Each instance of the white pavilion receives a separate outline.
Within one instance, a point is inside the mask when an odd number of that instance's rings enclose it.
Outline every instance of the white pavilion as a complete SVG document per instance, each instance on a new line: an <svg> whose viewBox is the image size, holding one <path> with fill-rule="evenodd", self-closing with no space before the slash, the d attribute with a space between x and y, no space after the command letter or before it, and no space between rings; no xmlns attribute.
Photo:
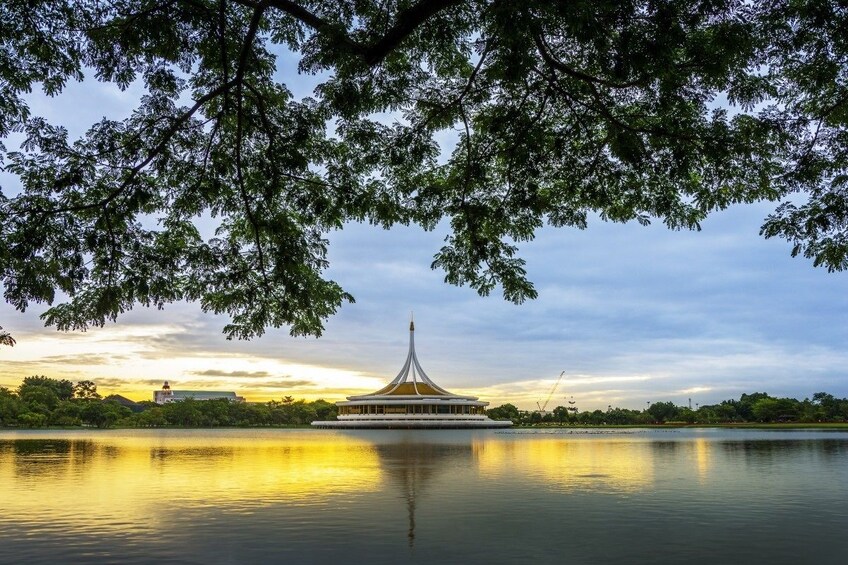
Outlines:
<svg viewBox="0 0 848 565"><path fill-rule="evenodd" d="M500 428L512 426L512 421L491 420L485 413L485 408L489 403L480 400L476 397L453 394L435 384L422 369L415 352L414 337L414 322L411 321L408 353L405 363L396 378L385 387L371 394L347 397L346 401L336 402L339 412L336 421L312 421L313 426L325 428Z"/></svg>

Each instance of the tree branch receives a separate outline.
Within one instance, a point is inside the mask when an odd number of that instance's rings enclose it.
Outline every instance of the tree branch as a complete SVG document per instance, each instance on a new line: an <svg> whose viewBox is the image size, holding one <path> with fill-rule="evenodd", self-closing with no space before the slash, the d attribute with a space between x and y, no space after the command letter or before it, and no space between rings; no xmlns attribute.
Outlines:
<svg viewBox="0 0 848 565"><path fill-rule="evenodd" d="M369 46L353 40L346 33L340 33L338 26L308 10L292 0L268 0L262 3L251 0L233 0L239 4L256 9L263 5L277 9L289 15L319 32L333 33L336 39L347 49L359 57L369 66L376 66L392 51L396 48L424 22L439 12L452 6L460 4L463 0L423 0L397 13L395 24L380 38Z"/></svg>
<svg viewBox="0 0 848 565"><path fill-rule="evenodd" d="M226 4L227 0L219 0L218 26L219 38L219 44L221 59L221 69L224 83L227 83L229 79L228 74L227 40L226 35ZM225 93L223 104L224 112L229 108L229 96Z"/></svg>
<svg viewBox="0 0 848 565"><path fill-rule="evenodd" d="M268 279L263 248L259 234L258 222L250 204L250 199L245 188L242 167L243 124L244 120L243 98L244 82L247 60L251 51L263 14L267 7L268 2L264 1L255 8L242 48L235 80L236 84L237 105L236 140L236 167L237 181L247 217L253 228L254 240L256 246L259 264L259 269L266 289L269 293L272 288Z"/></svg>
<svg viewBox="0 0 848 565"><path fill-rule="evenodd" d="M459 4L462 0L422 0L422 1L398 13L395 25L379 40L366 50L362 57L368 65L375 65L380 62L420 25L435 14L451 6Z"/></svg>
<svg viewBox="0 0 848 565"><path fill-rule="evenodd" d="M629 82L615 82L591 75L568 66L554 57L549 51L541 35L537 33L533 38L540 54L548 65L572 77L591 84L599 84L611 88L621 89L635 87L645 82L645 76Z"/></svg>
<svg viewBox="0 0 848 565"><path fill-rule="evenodd" d="M134 181L138 174L164 150L173 136L185 122L193 116L203 105L231 88L238 82L234 79L214 89L198 99L192 107L177 118L171 126L165 132L159 143L150 151L145 159L130 169L128 177L114 190L105 198L93 203L77 206L69 206L40 211L44 214L56 214L88 210L104 206L116 198Z"/></svg>

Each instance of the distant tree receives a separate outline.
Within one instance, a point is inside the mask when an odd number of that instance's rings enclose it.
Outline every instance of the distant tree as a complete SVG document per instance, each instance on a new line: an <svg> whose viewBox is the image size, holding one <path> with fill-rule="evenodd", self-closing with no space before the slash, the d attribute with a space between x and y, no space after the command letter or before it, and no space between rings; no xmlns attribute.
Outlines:
<svg viewBox="0 0 848 565"><path fill-rule="evenodd" d="M646 409L647 413L651 416L654 422L659 423L663 423L669 421L673 421L677 419L679 410L675 404L671 402L656 402Z"/></svg>
<svg viewBox="0 0 848 565"><path fill-rule="evenodd" d="M593 425L601 425L605 424L607 420L607 416L606 412L596 409L596 410L589 412L588 411L583 413L583 423Z"/></svg>
<svg viewBox="0 0 848 565"><path fill-rule="evenodd" d="M739 402L733 400L728 401L724 401L712 408L719 421L728 422L732 422L741 419L741 416L738 411Z"/></svg>
<svg viewBox="0 0 848 565"><path fill-rule="evenodd" d="M819 408L819 413L822 419L829 420L839 419L840 405L840 401L831 394L823 392L818 392L813 394L812 403Z"/></svg>
<svg viewBox="0 0 848 565"><path fill-rule="evenodd" d="M270 410L269 406L265 404L249 403L230 403L231 412L234 425L243 426L263 426L270 424ZM294 413L291 419L295 419ZM302 404L304 401L298 401ZM297 410L293 408L293 412Z"/></svg>
<svg viewBox="0 0 848 565"><path fill-rule="evenodd" d="M695 423L697 416L694 411L687 407L679 408L676 418L679 421L685 422L691 424Z"/></svg>
<svg viewBox="0 0 848 565"><path fill-rule="evenodd" d="M743 393L736 405L737 412L743 421L752 421L758 419L753 412L753 406L758 401L771 398L768 393L762 392L763 393L757 392L751 394Z"/></svg>
<svg viewBox="0 0 848 565"><path fill-rule="evenodd" d="M18 416L23 413L28 411L26 406L19 396L13 393L6 388L0 386L0 426L12 426L18 424Z"/></svg>
<svg viewBox="0 0 848 565"><path fill-rule="evenodd" d="M83 380L75 384L73 388L75 398L86 400L99 400L102 396L97 392L97 388L95 383L89 380Z"/></svg>
<svg viewBox="0 0 848 565"><path fill-rule="evenodd" d="M552 410L553 415L557 422L561 425L568 420L569 411L566 407L562 406L557 406Z"/></svg>
<svg viewBox="0 0 848 565"><path fill-rule="evenodd" d="M166 426L168 423L162 408L158 406L154 407L151 407L137 414L135 414L129 418L128 425L139 427L159 427Z"/></svg>
<svg viewBox="0 0 848 565"><path fill-rule="evenodd" d="M196 407L202 413L202 425L211 427L218 426L225 426L239 424L242 419L238 413L234 404L227 399L215 399L196 403Z"/></svg>
<svg viewBox="0 0 848 565"><path fill-rule="evenodd" d="M70 400L74 394L74 386L72 382L64 379L60 380L50 378L43 376L32 376L24 378L18 389L18 393L23 398L26 394L28 389L34 387L43 387L51 390L59 400Z"/></svg>
<svg viewBox="0 0 848 565"><path fill-rule="evenodd" d="M777 419L780 414L780 408L778 400L774 398L760 398L751 405L751 412L753 419L762 422L771 422Z"/></svg>
<svg viewBox="0 0 848 565"><path fill-rule="evenodd" d="M488 417L495 420L511 420L515 422L519 420L520 416L520 413L517 407L509 403L487 410Z"/></svg>
<svg viewBox="0 0 848 565"><path fill-rule="evenodd" d="M801 404L796 399L786 398L776 398L768 397L766 398L760 398L754 402L751 408L751 412L754 419L761 422L773 422L782 419L797 420L801 409Z"/></svg>
<svg viewBox="0 0 848 565"><path fill-rule="evenodd" d="M48 419L45 414L37 412L23 412L17 415L17 424L22 427L33 428L42 427L46 425Z"/></svg>
<svg viewBox="0 0 848 565"><path fill-rule="evenodd" d="M49 424L59 426L79 426L83 424L82 413L85 404L72 400L70 401L60 401L58 405L52 412L49 417Z"/></svg>
<svg viewBox="0 0 848 565"><path fill-rule="evenodd" d="M81 418L83 423L95 426L99 428L108 428L113 426L122 419L131 416L131 410L114 402L96 401L86 403L81 411Z"/></svg>
<svg viewBox="0 0 848 565"><path fill-rule="evenodd" d="M21 400L25 402L31 411L43 413L45 415L58 406L60 400L52 388L47 386L35 385L22 387L19 393Z"/></svg>
<svg viewBox="0 0 848 565"><path fill-rule="evenodd" d="M308 424L316 419L314 407L303 400L299 400L289 405L292 412L292 419L291 423L298 425Z"/></svg>
<svg viewBox="0 0 848 565"><path fill-rule="evenodd" d="M169 403L162 406L163 411L167 422L171 425L182 426L202 426L204 418L200 406L200 402L190 398L178 401Z"/></svg>
<svg viewBox="0 0 848 565"><path fill-rule="evenodd" d="M318 399L312 403L315 414L317 420L335 420L339 409L334 403L327 402L322 399Z"/></svg>

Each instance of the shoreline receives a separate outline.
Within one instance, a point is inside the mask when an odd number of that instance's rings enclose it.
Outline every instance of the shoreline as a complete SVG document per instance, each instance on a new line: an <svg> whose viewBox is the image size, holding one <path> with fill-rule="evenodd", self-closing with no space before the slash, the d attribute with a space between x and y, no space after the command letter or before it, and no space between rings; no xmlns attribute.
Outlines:
<svg viewBox="0 0 848 565"><path fill-rule="evenodd" d="M640 429L657 430L680 429L752 429L775 430L848 430L848 422L833 422L829 423L727 423L705 424L690 424L606 425L515 425L511 429L533 430L554 429ZM157 426L145 427L117 426L105 428L100 428L93 426L50 426L29 428L25 427L8 427L0 426L0 431L98 431L121 430L223 430L227 429L248 430L273 429L314 429L310 424L299 425L233 426Z"/></svg>

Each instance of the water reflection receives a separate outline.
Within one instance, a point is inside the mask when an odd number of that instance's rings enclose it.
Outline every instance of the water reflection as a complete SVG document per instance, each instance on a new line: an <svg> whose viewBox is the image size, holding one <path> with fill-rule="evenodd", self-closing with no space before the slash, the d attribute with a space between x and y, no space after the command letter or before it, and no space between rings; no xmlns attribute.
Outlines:
<svg viewBox="0 0 848 565"><path fill-rule="evenodd" d="M820 548L822 563L848 549L841 533L848 523L848 469L848 434L826 437L777 435L764 438L754 433L678 434L625 433L590 437L470 432L201 431L75 433L51 432L60 438L21 433L0 439L0 480L3 510L0 514L0 562L50 562L58 552L75 562L199 562L260 563L285 561L319 563L368 560L373 563L480 561L485 548L489 563L546 560L568 555L573 562L639 562L646 555L659 562L685 548L698 547L695 562L719 562L730 553L741 563L783 563L782 556L799 554L801 539ZM751 548L775 548L763 561Z"/></svg>
<svg viewBox="0 0 848 565"><path fill-rule="evenodd" d="M519 437L511 441L495 442L478 440L473 443L475 458L482 478L493 479L516 471L515 463L520 462L520 467L525 477L540 482L549 488L561 491L585 490L614 491L633 491L649 488L654 482L654 460L650 443L604 438L570 440L543 437L529 442Z"/></svg>
<svg viewBox="0 0 848 565"><path fill-rule="evenodd" d="M712 445L704 438L696 438L691 445L694 450L699 480L701 484L705 483L708 477L712 461Z"/></svg>
<svg viewBox="0 0 848 565"><path fill-rule="evenodd" d="M415 442L406 437L398 443L379 443L374 447L381 466L393 488L400 492L406 503L408 522L407 538L409 547L413 547L415 538L415 515L417 499L423 495L436 474L453 466L469 467L473 463L471 444L443 444L424 442Z"/></svg>
<svg viewBox="0 0 848 565"><path fill-rule="evenodd" d="M13 495L4 497L4 519L29 524L40 522L87 528L92 525L123 530L128 518L141 529L155 528L161 513L178 506L181 512L191 506L207 507L211 504L242 509L270 503L307 501L311 503L349 492L370 492L380 488L383 473L373 445L353 439L340 444L308 436L236 438L158 437L140 435L90 439L3 441L0 445L0 481ZM86 500L85 513L77 511L80 500Z"/></svg>

